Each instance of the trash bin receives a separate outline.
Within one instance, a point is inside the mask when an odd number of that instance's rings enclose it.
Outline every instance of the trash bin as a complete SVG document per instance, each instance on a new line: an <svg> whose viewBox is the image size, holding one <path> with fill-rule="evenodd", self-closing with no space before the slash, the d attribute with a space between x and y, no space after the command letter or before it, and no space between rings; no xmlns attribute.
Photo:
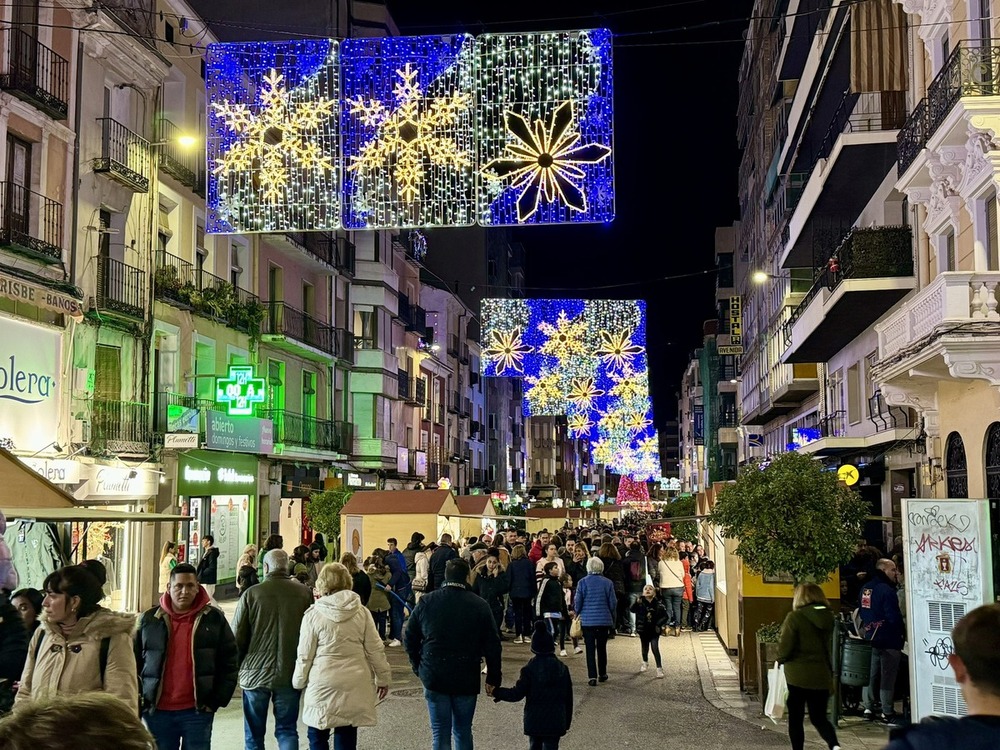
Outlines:
<svg viewBox="0 0 1000 750"><path fill-rule="evenodd" d="M847 636L842 643L840 679L841 684L851 686L860 687L869 685L871 658L871 644L867 641Z"/></svg>

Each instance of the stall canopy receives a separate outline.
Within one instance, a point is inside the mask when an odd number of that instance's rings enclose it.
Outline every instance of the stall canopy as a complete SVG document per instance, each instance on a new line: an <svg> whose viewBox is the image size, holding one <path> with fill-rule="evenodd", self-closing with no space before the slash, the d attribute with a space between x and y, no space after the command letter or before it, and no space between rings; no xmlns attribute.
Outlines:
<svg viewBox="0 0 1000 750"><path fill-rule="evenodd" d="M122 512L109 509L77 508L35 508L13 507L2 505L0 508L8 520L18 519L31 521L60 522L78 521L83 522L115 521L120 522L146 522L150 523L191 521L193 516L158 513Z"/></svg>
<svg viewBox="0 0 1000 750"><path fill-rule="evenodd" d="M5 504L12 498L18 498L26 505L34 509L46 508L53 509L75 507L73 497L24 464L15 456L7 450L0 448L0 486L2 490L0 497L0 503ZM8 508L2 508L6 513Z"/></svg>

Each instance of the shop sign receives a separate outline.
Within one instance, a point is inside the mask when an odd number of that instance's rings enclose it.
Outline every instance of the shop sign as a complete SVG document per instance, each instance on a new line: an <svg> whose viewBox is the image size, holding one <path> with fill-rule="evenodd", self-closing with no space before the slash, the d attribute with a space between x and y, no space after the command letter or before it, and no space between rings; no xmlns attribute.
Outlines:
<svg viewBox="0 0 1000 750"><path fill-rule="evenodd" d="M695 445L704 445L704 430L705 426L704 413L704 409L703 405L695 405L693 411L693 433Z"/></svg>
<svg viewBox="0 0 1000 750"><path fill-rule="evenodd" d="M413 473L417 476L427 476L427 455L425 451L415 451L414 456L415 469Z"/></svg>
<svg viewBox="0 0 1000 750"><path fill-rule="evenodd" d="M258 462L255 457L198 450L180 454L178 466L177 491L179 495L190 497L195 496L230 495L235 496L256 495Z"/></svg>
<svg viewBox="0 0 1000 750"><path fill-rule="evenodd" d="M397 472L401 475L407 475L409 472L409 450L405 447L397 447Z"/></svg>
<svg viewBox="0 0 1000 750"><path fill-rule="evenodd" d="M167 432L175 433L186 432L198 433L200 421L200 410L195 408L186 407L178 404L172 404L167 406Z"/></svg>
<svg viewBox="0 0 1000 750"><path fill-rule="evenodd" d="M730 344L735 347L740 347L742 354L742 300L740 295L735 295L730 297L729 314L730 312Z"/></svg>
<svg viewBox="0 0 1000 750"><path fill-rule="evenodd" d="M251 416L255 405L265 403L265 379L254 377L253 367L249 365L231 365L228 370L228 378L216 378L216 402L225 406L227 413L231 416Z"/></svg>
<svg viewBox="0 0 1000 750"><path fill-rule="evenodd" d="M271 420L246 416L234 417L218 411L207 411L206 415L205 446L210 449L260 454L270 454L274 453L273 424Z"/></svg>
<svg viewBox="0 0 1000 750"><path fill-rule="evenodd" d="M0 316L0 437L10 439L16 449L28 452L39 451L56 439L56 430L59 423L59 398L61 335L59 331Z"/></svg>
<svg viewBox="0 0 1000 750"><path fill-rule="evenodd" d="M976 607L994 601L991 532L988 500L937 500L904 498L902 512L907 614L907 642L911 645L909 662L912 691L912 715L914 722L933 714L957 717L966 712L961 690L948 663L948 657L955 651L950 631L964 615Z"/></svg>
<svg viewBox="0 0 1000 750"><path fill-rule="evenodd" d="M70 295L36 284L6 275L0 273L0 296L54 312L67 315L79 321L83 319L83 312L82 303Z"/></svg>
<svg viewBox="0 0 1000 750"><path fill-rule="evenodd" d="M378 485L377 477L373 475L361 475L350 471L346 476L346 486L364 489L377 489Z"/></svg>
<svg viewBox="0 0 1000 750"><path fill-rule="evenodd" d="M596 485L592 484L583 484L581 488L582 492L596 492Z"/></svg>
<svg viewBox="0 0 1000 750"><path fill-rule="evenodd" d="M111 498L130 499L148 498L156 495L158 491L160 473L140 468L91 464L83 464L80 469L85 481L73 494L77 500L86 501Z"/></svg>
<svg viewBox="0 0 1000 750"><path fill-rule="evenodd" d="M313 493L318 491L322 486L320 469L319 465L308 465L298 466L294 464L282 463L282 485L281 498L307 498Z"/></svg>
<svg viewBox="0 0 1000 750"><path fill-rule="evenodd" d="M198 433L168 433L164 435L164 447L169 448L184 449L197 448L199 444L199 437Z"/></svg>
<svg viewBox="0 0 1000 750"><path fill-rule="evenodd" d="M54 484L77 484L81 481L80 474L80 463L74 460L62 459L50 459L22 458L22 462L30 468Z"/></svg>

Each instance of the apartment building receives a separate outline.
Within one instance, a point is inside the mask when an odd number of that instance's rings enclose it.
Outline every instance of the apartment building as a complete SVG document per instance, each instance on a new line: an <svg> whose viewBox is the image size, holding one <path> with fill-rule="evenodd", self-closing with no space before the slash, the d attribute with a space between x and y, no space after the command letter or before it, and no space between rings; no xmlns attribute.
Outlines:
<svg viewBox="0 0 1000 750"><path fill-rule="evenodd" d="M743 303L744 354L740 363L741 423L745 429L741 458L772 455L783 450L797 450L817 456L832 468L848 463L860 469L859 489L875 515L898 515L900 498L917 492L917 469L924 447L922 424L912 407L887 399L875 376L877 341L874 324L917 285L908 198L896 188L896 141L905 118L908 85L906 16L891 2L854 3L815 2L808 12L790 13L783 3L758 2L740 73L742 99L737 133L744 152L741 168L741 224L735 250L747 263L735 281ZM889 541L892 529L872 523L865 533L880 546Z"/></svg>

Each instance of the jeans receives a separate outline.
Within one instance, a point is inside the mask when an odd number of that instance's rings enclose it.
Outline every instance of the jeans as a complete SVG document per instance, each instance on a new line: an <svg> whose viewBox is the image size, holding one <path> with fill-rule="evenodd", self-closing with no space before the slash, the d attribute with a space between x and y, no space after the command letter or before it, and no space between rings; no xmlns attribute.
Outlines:
<svg viewBox="0 0 1000 750"><path fill-rule="evenodd" d="M432 739L432 750L452 750L452 736L454 736L454 750L473 750L473 740L472 725L478 695L449 695L424 688L425 697L428 706Z"/></svg>
<svg viewBox="0 0 1000 750"><path fill-rule="evenodd" d="M674 587L661 589L662 596L668 617L668 622L671 627L680 627L682 623L681 615L684 587Z"/></svg>
<svg viewBox="0 0 1000 750"><path fill-rule="evenodd" d="M404 614L404 604L398 599L390 595L390 638L401 641L402 637Z"/></svg>
<svg viewBox="0 0 1000 750"><path fill-rule="evenodd" d="M515 598L511 598L513 613L515 635L525 637L530 637L532 633L532 610L530 598Z"/></svg>
<svg viewBox="0 0 1000 750"><path fill-rule="evenodd" d="M386 640L386 630L388 611L384 611L378 612L372 611L372 616L379 636L382 640Z"/></svg>
<svg viewBox="0 0 1000 750"><path fill-rule="evenodd" d="M788 685L787 708L788 712L788 732L792 750L803 750L805 738L804 727L804 719L807 706L810 720L828 747L833 748L839 744L834 727L830 722L827 716L827 706L829 695L828 690L812 690Z"/></svg>
<svg viewBox="0 0 1000 750"><path fill-rule="evenodd" d="M558 750L560 739L560 737L554 736L549 736L545 737L541 736L529 736L529 750Z"/></svg>
<svg viewBox="0 0 1000 750"><path fill-rule="evenodd" d="M642 598L642 592L636 593L629 593L627 602L628 608L628 617L629 633L637 633L636 622L636 617L635 613L631 611L631 606Z"/></svg>
<svg viewBox="0 0 1000 750"><path fill-rule="evenodd" d="M192 709L171 711L161 710L143 714L143 718L158 747L162 750L179 750L183 741L184 750L210 750L214 717L214 713L202 712Z"/></svg>
<svg viewBox="0 0 1000 750"><path fill-rule="evenodd" d="M693 626L695 630L704 631L710 626L714 609L714 603L698 601L696 605L694 617L694 622Z"/></svg>
<svg viewBox="0 0 1000 750"><path fill-rule="evenodd" d="M333 729L319 729L312 727L307 727L307 733L309 744L309 750L330 750L329 740L332 731L334 739L334 750L357 750L358 727L349 726L340 726Z"/></svg>
<svg viewBox="0 0 1000 750"><path fill-rule="evenodd" d="M648 662L648 650L652 650L655 662L657 668L662 668L662 663L659 648L659 634L647 635L641 634L640 639L642 654L642 659L643 663Z"/></svg>
<svg viewBox="0 0 1000 750"><path fill-rule="evenodd" d="M560 613L544 613L543 615L549 634L552 636L554 644L558 636L559 642L559 649L565 650L565 639L569 629L565 626Z"/></svg>
<svg viewBox="0 0 1000 750"><path fill-rule="evenodd" d="M281 688L273 690L265 688L243 690L243 705L245 724L245 750L264 750L268 708L272 701L275 721L274 733L280 750L298 750L299 746L297 727L300 697L300 691L292 688Z"/></svg>
<svg viewBox="0 0 1000 750"><path fill-rule="evenodd" d="M607 644L609 628L604 626L582 626L585 645L587 666L589 679L595 679L599 676L607 675Z"/></svg>
<svg viewBox="0 0 1000 750"><path fill-rule="evenodd" d="M874 696L877 688L880 696L882 713L888 716L894 714L894 694L897 675L902 655L901 649L886 649L873 647L871 653L871 671L869 685L863 689L863 702L866 709L874 711Z"/></svg>

